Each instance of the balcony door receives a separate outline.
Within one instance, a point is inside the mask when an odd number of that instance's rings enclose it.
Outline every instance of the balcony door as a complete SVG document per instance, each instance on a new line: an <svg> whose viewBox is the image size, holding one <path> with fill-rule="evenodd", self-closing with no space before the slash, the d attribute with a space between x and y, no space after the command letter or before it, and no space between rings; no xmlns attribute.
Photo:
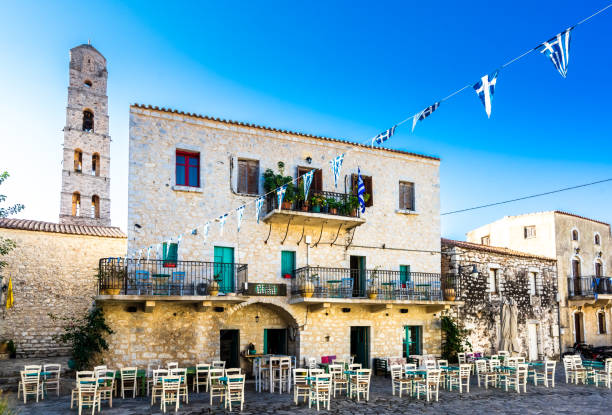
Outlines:
<svg viewBox="0 0 612 415"><path fill-rule="evenodd" d="M362 297L366 296L366 256L350 256L350 267L351 277L353 280L353 297Z"/></svg>
<svg viewBox="0 0 612 415"><path fill-rule="evenodd" d="M581 280L580 275L581 271L580 262L578 259L574 259L573 261L572 259L572 275L574 282L574 295L580 295L582 294L581 285Z"/></svg>
<svg viewBox="0 0 612 415"><path fill-rule="evenodd" d="M228 247L214 246L214 260L215 264L214 269L214 277L219 283L219 291L225 293L234 292L234 248Z"/></svg>

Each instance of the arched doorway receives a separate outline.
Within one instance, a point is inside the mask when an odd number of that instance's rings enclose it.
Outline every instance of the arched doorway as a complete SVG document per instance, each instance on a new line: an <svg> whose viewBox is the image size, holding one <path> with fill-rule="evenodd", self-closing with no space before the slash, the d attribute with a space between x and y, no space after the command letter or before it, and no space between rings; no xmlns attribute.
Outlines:
<svg viewBox="0 0 612 415"><path fill-rule="evenodd" d="M581 312L575 312L574 315L574 322L575 342L578 343L584 343L585 341L584 336L584 332L583 313Z"/></svg>

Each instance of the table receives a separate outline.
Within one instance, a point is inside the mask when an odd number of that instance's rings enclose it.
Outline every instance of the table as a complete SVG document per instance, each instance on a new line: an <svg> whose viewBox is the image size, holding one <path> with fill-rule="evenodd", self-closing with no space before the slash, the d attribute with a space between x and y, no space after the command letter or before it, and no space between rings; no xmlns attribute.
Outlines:
<svg viewBox="0 0 612 415"><path fill-rule="evenodd" d="M603 369L605 366L606 365L602 362L590 360L585 360L582 362L583 366L600 369Z"/></svg>
<svg viewBox="0 0 612 415"><path fill-rule="evenodd" d="M440 366L440 369L447 371L459 371L459 366Z"/></svg>

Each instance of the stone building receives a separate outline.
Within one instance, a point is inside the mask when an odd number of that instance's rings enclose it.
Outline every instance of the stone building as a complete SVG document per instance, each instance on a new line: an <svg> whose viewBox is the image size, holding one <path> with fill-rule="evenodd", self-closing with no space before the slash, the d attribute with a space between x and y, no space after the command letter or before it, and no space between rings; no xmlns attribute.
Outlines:
<svg viewBox="0 0 612 415"><path fill-rule="evenodd" d="M106 59L92 45L84 44L70 50L68 99L66 110L66 123L64 131L62 185L60 207L60 223L67 224L110 226L110 145L108 107Z"/></svg>
<svg viewBox="0 0 612 415"><path fill-rule="evenodd" d="M470 332L469 339L473 351L481 351L488 355L497 353L500 344L501 308L505 300L512 299L519 310L518 319L519 347L531 360L558 357L560 348L559 338L556 259L514 251L509 249L454 240L442 239L442 272L457 275L459 279L459 298L464 305L457 309L459 319ZM478 271L478 277L472 272L474 265Z"/></svg>
<svg viewBox="0 0 612 415"><path fill-rule="evenodd" d="M355 144L346 141L134 104L130 110L130 140L128 250L134 259L109 259L103 265L101 292L97 299L114 331L106 361L112 365L144 365L170 359L192 364L220 357L232 365L249 365L237 355L252 343L258 352L296 354L299 358L352 355L368 367L373 358L414 354L440 354L440 312L456 303L442 298L440 267L439 158ZM307 203L286 193L287 206L280 209L274 196L265 198L259 219L255 215L254 202L266 192L266 169L279 173L278 162L284 162L283 175L293 177L317 168ZM369 206L363 216L350 205L358 166L364 176ZM346 152L337 188L331 174L329 159ZM246 204L239 233L235 209ZM222 233L217 217L229 211ZM211 220L208 235L202 225Z"/></svg>
<svg viewBox="0 0 612 415"><path fill-rule="evenodd" d="M560 211L550 211L505 217L497 221L468 232L467 237L468 241L478 243L487 243L557 259L558 281L561 313L560 324L562 346L565 350L576 342L583 342L594 345L612 345L612 333L610 329L612 300L612 280L609 272L612 267L612 238L609 224L595 220Z"/></svg>

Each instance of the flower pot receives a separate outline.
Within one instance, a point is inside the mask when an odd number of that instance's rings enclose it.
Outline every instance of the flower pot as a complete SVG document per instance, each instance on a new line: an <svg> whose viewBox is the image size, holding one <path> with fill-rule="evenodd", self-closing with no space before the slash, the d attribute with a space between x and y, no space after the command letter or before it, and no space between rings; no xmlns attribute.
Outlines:
<svg viewBox="0 0 612 415"><path fill-rule="evenodd" d="M282 204L282 209L289 210L291 210L292 206L292 202L290 202L284 201Z"/></svg>
<svg viewBox="0 0 612 415"><path fill-rule="evenodd" d="M312 208L312 212L315 213L320 213L321 211L321 207L318 205L314 205Z"/></svg>
<svg viewBox="0 0 612 415"><path fill-rule="evenodd" d="M308 298L312 297L313 296L315 287L313 282L309 281L305 281L301 284L300 289L301 293L302 292L303 297Z"/></svg>
<svg viewBox="0 0 612 415"><path fill-rule="evenodd" d="M373 300L377 298L377 292L368 292L368 298Z"/></svg>
<svg viewBox="0 0 612 415"><path fill-rule="evenodd" d="M329 211L330 214L336 215L338 213L338 209L336 208L330 208Z"/></svg>
<svg viewBox="0 0 612 415"><path fill-rule="evenodd" d="M217 296L219 292L219 285L217 281L214 281L209 285L208 290L209 295L213 296Z"/></svg>
<svg viewBox="0 0 612 415"><path fill-rule="evenodd" d="M444 289L444 297L446 301L454 301L456 297L456 293L454 288L448 288Z"/></svg>
<svg viewBox="0 0 612 415"><path fill-rule="evenodd" d="M309 210L309 209L308 205L302 205L301 210L304 212L308 212Z"/></svg>
<svg viewBox="0 0 612 415"><path fill-rule="evenodd" d="M121 288L108 288L104 290L106 295L119 295L121 290Z"/></svg>
<svg viewBox="0 0 612 415"><path fill-rule="evenodd" d="M0 353L5 354L3 353L8 353L8 341L4 341L0 343Z"/></svg>

